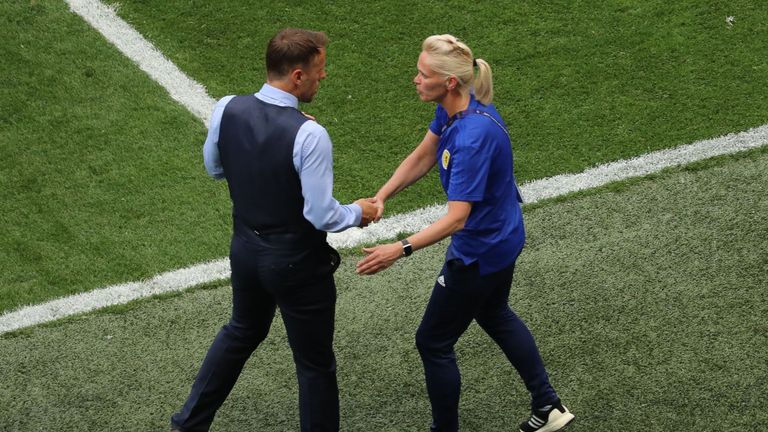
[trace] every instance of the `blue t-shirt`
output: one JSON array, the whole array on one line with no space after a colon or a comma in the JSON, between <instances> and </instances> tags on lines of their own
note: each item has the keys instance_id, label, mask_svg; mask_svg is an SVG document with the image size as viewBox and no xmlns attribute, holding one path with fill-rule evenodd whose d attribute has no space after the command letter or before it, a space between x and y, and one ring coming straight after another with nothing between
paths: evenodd
<instances>
[{"instance_id":1,"label":"blue t-shirt","mask_svg":"<svg viewBox=\"0 0 768 432\"><path fill-rule=\"evenodd\" d=\"M478 261L480 274L488 274L501 270L515 261L522 249L525 241L525 234L520 204L522 200L518 190L513 172L513 159L511 143L505 124L492 104L487 106L478 102L473 95L467 109L450 119L442 106L438 105L429 129L440 137L436 158L440 173L441 183L449 201L466 201L472 203L472 209L463 229L453 234L446 259L458 258L468 265Z\"/></svg>"}]
</instances>

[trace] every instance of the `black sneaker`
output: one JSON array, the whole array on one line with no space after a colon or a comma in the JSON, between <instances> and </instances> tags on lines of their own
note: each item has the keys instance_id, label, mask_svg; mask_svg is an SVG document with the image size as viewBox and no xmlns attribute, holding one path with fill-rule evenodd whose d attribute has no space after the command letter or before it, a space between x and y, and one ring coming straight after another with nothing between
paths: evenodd
<instances>
[{"instance_id":1,"label":"black sneaker","mask_svg":"<svg viewBox=\"0 0 768 432\"><path fill-rule=\"evenodd\" d=\"M520 432L550 432L559 431L573 421L575 416L559 401L543 410L533 410L531 416L527 421L520 424Z\"/></svg>"}]
</instances>

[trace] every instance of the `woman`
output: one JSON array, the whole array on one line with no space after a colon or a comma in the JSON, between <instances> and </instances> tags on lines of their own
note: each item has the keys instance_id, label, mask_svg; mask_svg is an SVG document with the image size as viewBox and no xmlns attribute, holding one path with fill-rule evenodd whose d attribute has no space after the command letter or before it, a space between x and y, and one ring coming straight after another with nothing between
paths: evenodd
<instances>
[{"instance_id":1,"label":"woman","mask_svg":"<svg viewBox=\"0 0 768 432\"><path fill-rule=\"evenodd\" d=\"M508 300L516 259L523 247L525 236L520 205L521 199L513 173L513 159L510 139L504 123L491 102L493 94L491 69L486 61L473 58L471 49L451 35L434 35L423 42L414 83L422 101L437 103L435 115L423 140L403 162L376 195L379 208L377 219L381 217L385 201L424 176L438 162L441 182L448 199L448 213L426 228L402 241L363 249L367 256L357 263L358 274L373 274L385 269L401 258L450 236L452 240L416 336L416 343L423 362L428 393L432 407L432 431L457 431L460 377L453 346L474 319L496 342L519 373L532 397L532 416L520 425L520 432L560 430L575 418L563 405L551 385L533 337L528 329L509 307Z\"/></svg>"}]
</instances>

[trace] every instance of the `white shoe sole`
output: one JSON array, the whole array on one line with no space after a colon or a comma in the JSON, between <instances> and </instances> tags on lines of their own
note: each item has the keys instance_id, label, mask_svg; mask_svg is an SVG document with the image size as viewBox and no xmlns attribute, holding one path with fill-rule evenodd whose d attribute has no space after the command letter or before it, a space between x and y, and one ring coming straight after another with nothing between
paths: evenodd
<instances>
[{"instance_id":1,"label":"white shoe sole","mask_svg":"<svg viewBox=\"0 0 768 432\"><path fill-rule=\"evenodd\" d=\"M536 432L553 432L558 431L565 427L572 422L576 417L566 409L566 413L560 413L557 409L553 410L553 414L557 413L555 420L554 418Z\"/></svg>"}]
</instances>

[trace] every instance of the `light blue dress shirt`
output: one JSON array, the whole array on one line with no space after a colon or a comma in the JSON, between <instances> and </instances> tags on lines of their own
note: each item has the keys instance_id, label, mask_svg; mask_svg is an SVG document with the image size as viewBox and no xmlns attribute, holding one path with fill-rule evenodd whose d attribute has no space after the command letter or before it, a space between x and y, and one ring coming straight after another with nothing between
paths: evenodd
<instances>
[{"instance_id":1,"label":"light blue dress shirt","mask_svg":"<svg viewBox=\"0 0 768 432\"><path fill-rule=\"evenodd\" d=\"M303 215L318 231L337 232L360 224L362 213L360 206L356 204L342 205L332 196L333 178L332 144L326 129L313 120L309 120L301 126L295 139L293 151L293 162L300 179L304 200ZM218 101L211 117L208 135L203 147L204 164L209 175L217 179L225 178L218 147L221 120L225 107L234 96L227 96ZM267 103L298 108L298 100L295 96L265 83L262 88L254 96Z\"/></svg>"}]
</instances>

